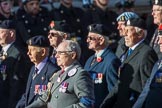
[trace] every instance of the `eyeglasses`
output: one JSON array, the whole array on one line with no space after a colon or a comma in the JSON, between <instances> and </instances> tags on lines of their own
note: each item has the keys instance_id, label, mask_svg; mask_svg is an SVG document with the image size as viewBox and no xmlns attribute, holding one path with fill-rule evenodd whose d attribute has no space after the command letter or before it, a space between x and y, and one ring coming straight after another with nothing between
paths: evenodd
<instances>
[{"instance_id":1,"label":"eyeglasses","mask_svg":"<svg viewBox=\"0 0 162 108\"><path fill-rule=\"evenodd\" d=\"M74 52L72 51L56 51L56 54L60 55L64 55L70 52Z\"/></svg>"},{"instance_id":2,"label":"eyeglasses","mask_svg":"<svg viewBox=\"0 0 162 108\"><path fill-rule=\"evenodd\" d=\"M94 41L97 40L95 37L88 36L87 39Z\"/></svg>"},{"instance_id":3,"label":"eyeglasses","mask_svg":"<svg viewBox=\"0 0 162 108\"><path fill-rule=\"evenodd\" d=\"M56 33L50 33L50 32L47 34L53 37L58 37L60 35Z\"/></svg>"}]
</instances>

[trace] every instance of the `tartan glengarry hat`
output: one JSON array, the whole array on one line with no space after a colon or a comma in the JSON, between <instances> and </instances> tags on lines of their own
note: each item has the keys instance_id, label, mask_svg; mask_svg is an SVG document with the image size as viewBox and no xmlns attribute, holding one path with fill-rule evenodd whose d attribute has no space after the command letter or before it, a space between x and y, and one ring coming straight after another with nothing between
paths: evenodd
<instances>
[{"instance_id":1,"label":"tartan glengarry hat","mask_svg":"<svg viewBox=\"0 0 162 108\"><path fill-rule=\"evenodd\" d=\"M133 18L135 19L131 19L127 21L126 26L132 26L137 27L142 29L146 29L146 24L144 20L140 18Z\"/></svg>"},{"instance_id":2,"label":"tartan glengarry hat","mask_svg":"<svg viewBox=\"0 0 162 108\"><path fill-rule=\"evenodd\" d=\"M120 21L128 21L129 19L138 18L140 17L135 13L133 12L125 12L121 14L117 17L117 19L115 20Z\"/></svg>"},{"instance_id":3,"label":"tartan glengarry hat","mask_svg":"<svg viewBox=\"0 0 162 108\"><path fill-rule=\"evenodd\" d=\"M154 5L158 5L162 6L162 0L152 0L152 4Z\"/></svg>"},{"instance_id":4,"label":"tartan glengarry hat","mask_svg":"<svg viewBox=\"0 0 162 108\"><path fill-rule=\"evenodd\" d=\"M70 26L66 23L62 21L51 21L50 26L49 24L49 29L52 30L54 30L67 33L71 33L72 31Z\"/></svg>"},{"instance_id":5,"label":"tartan glengarry hat","mask_svg":"<svg viewBox=\"0 0 162 108\"><path fill-rule=\"evenodd\" d=\"M40 35L36 36L35 36L27 40L27 44L31 46L45 47L49 47L50 45L50 43L47 37Z\"/></svg>"},{"instance_id":6,"label":"tartan glengarry hat","mask_svg":"<svg viewBox=\"0 0 162 108\"><path fill-rule=\"evenodd\" d=\"M5 20L0 24L0 28L3 29L16 29L16 21L12 20Z\"/></svg>"},{"instance_id":7,"label":"tartan glengarry hat","mask_svg":"<svg viewBox=\"0 0 162 108\"><path fill-rule=\"evenodd\" d=\"M88 31L91 32L96 33L101 35L108 36L110 35L110 31L107 27L102 24L92 24L88 26Z\"/></svg>"}]
</instances>

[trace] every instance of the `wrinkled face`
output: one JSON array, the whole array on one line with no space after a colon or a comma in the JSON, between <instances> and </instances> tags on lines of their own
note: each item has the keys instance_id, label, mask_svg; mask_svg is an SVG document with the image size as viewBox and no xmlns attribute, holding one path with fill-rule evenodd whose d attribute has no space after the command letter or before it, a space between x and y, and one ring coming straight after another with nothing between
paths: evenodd
<instances>
[{"instance_id":1,"label":"wrinkled face","mask_svg":"<svg viewBox=\"0 0 162 108\"><path fill-rule=\"evenodd\" d=\"M160 35L158 36L159 40L158 43L160 46L160 52L162 52L162 35Z\"/></svg>"},{"instance_id":2,"label":"wrinkled face","mask_svg":"<svg viewBox=\"0 0 162 108\"><path fill-rule=\"evenodd\" d=\"M0 8L2 12L6 14L10 14L11 12L11 11L13 4L11 1L5 1L0 3Z\"/></svg>"},{"instance_id":3,"label":"wrinkled face","mask_svg":"<svg viewBox=\"0 0 162 108\"><path fill-rule=\"evenodd\" d=\"M37 0L32 0L34 1L27 2L25 6L24 6L27 12L28 13L32 15L37 15L39 13L40 9L39 1Z\"/></svg>"},{"instance_id":4,"label":"wrinkled face","mask_svg":"<svg viewBox=\"0 0 162 108\"><path fill-rule=\"evenodd\" d=\"M154 23L159 25L162 21L162 6L157 5L153 5L152 12L153 17L154 19Z\"/></svg>"},{"instance_id":5,"label":"wrinkled face","mask_svg":"<svg viewBox=\"0 0 162 108\"><path fill-rule=\"evenodd\" d=\"M0 29L0 45L2 45L2 46L6 44L7 44L7 42L9 38L10 33L9 30L5 29Z\"/></svg>"},{"instance_id":6,"label":"wrinkled face","mask_svg":"<svg viewBox=\"0 0 162 108\"><path fill-rule=\"evenodd\" d=\"M55 47L55 48L62 42L63 38L63 36L59 35L58 31L52 30L50 30L48 36L48 38L50 42L50 46Z\"/></svg>"},{"instance_id":7,"label":"wrinkled face","mask_svg":"<svg viewBox=\"0 0 162 108\"><path fill-rule=\"evenodd\" d=\"M125 34L125 22L123 21L118 21L118 25L117 29L119 30L120 36L124 36Z\"/></svg>"},{"instance_id":8,"label":"wrinkled face","mask_svg":"<svg viewBox=\"0 0 162 108\"><path fill-rule=\"evenodd\" d=\"M88 47L90 49L96 51L97 50L99 45L100 45L100 35L95 33L89 32L87 39Z\"/></svg>"},{"instance_id":9,"label":"wrinkled face","mask_svg":"<svg viewBox=\"0 0 162 108\"><path fill-rule=\"evenodd\" d=\"M30 46L29 44L28 49L27 55L29 56L29 57L32 63L33 62L35 64L39 64L40 63L42 59L41 60L42 55L41 52L41 48L34 46Z\"/></svg>"},{"instance_id":10,"label":"wrinkled face","mask_svg":"<svg viewBox=\"0 0 162 108\"><path fill-rule=\"evenodd\" d=\"M128 47L131 47L135 45L139 40L134 27L130 26L126 26L125 28L126 34L124 37L125 41L125 45Z\"/></svg>"},{"instance_id":11,"label":"wrinkled face","mask_svg":"<svg viewBox=\"0 0 162 108\"><path fill-rule=\"evenodd\" d=\"M70 65L74 60L74 57L72 57L74 52L70 51L67 51L67 43L63 42L62 43L61 42L56 50L56 53L55 58L56 56L58 66L62 67L66 67Z\"/></svg>"}]
</instances>

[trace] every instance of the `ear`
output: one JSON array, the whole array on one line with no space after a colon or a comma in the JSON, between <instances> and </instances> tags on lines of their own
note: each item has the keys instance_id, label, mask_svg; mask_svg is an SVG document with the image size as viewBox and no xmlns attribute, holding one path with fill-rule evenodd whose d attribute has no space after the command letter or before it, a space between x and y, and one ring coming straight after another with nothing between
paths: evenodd
<instances>
[{"instance_id":1,"label":"ear","mask_svg":"<svg viewBox=\"0 0 162 108\"><path fill-rule=\"evenodd\" d=\"M137 33L138 37L143 37L144 33L144 32L145 31L141 30Z\"/></svg>"},{"instance_id":2,"label":"ear","mask_svg":"<svg viewBox=\"0 0 162 108\"><path fill-rule=\"evenodd\" d=\"M10 37L14 38L15 36L15 31L14 30L10 30L9 33L10 33Z\"/></svg>"},{"instance_id":3,"label":"ear","mask_svg":"<svg viewBox=\"0 0 162 108\"><path fill-rule=\"evenodd\" d=\"M103 45L103 44L105 40L106 39L102 36L100 37L99 38L99 44L102 45Z\"/></svg>"},{"instance_id":4,"label":"ear","mask_svg":"<svg viewBox=\"0 0 162 108\"><path fill-rule=\"evenodd\" d=\"M44 48L42 48L40 53L41 53L42 56L45 56L46 54L46 49Z\"/></svg>"},{"instance_id":5,"label":"ear","mask_svg":"<svg viewBox=\"0 0 162 108\"><path fill-rule=\"evenodd\" d=\"M63 39L65 39L66 40L68 36L66 33L65 33L63 37Z\"/></svg>"},{"instance_id":6,"label":"ear","mask_svg":"<svg viewBox=\"0 0 162 108\"><path fill-rule=\"evenodd\" d=\"M72 58L72 59L76 59L77 57L77 56L76 52L75 52L71 54Z\"/></svg>"}]
</instances>

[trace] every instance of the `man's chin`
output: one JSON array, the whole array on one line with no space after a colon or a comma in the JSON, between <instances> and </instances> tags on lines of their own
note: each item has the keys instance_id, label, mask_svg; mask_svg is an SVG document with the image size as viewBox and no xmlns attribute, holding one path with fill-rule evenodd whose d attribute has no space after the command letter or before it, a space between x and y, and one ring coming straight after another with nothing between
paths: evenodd
<instances>
[{"instance_id":1,"label":"man's chin","mask_svg":"<svg viewBox=\"0 0 162 108\"><path fill-rule=\"evenodd\" d=\"M31 13L33 15L37 15L39 12L40 11L36 11Z\"/></svg>"}]
</instances>

